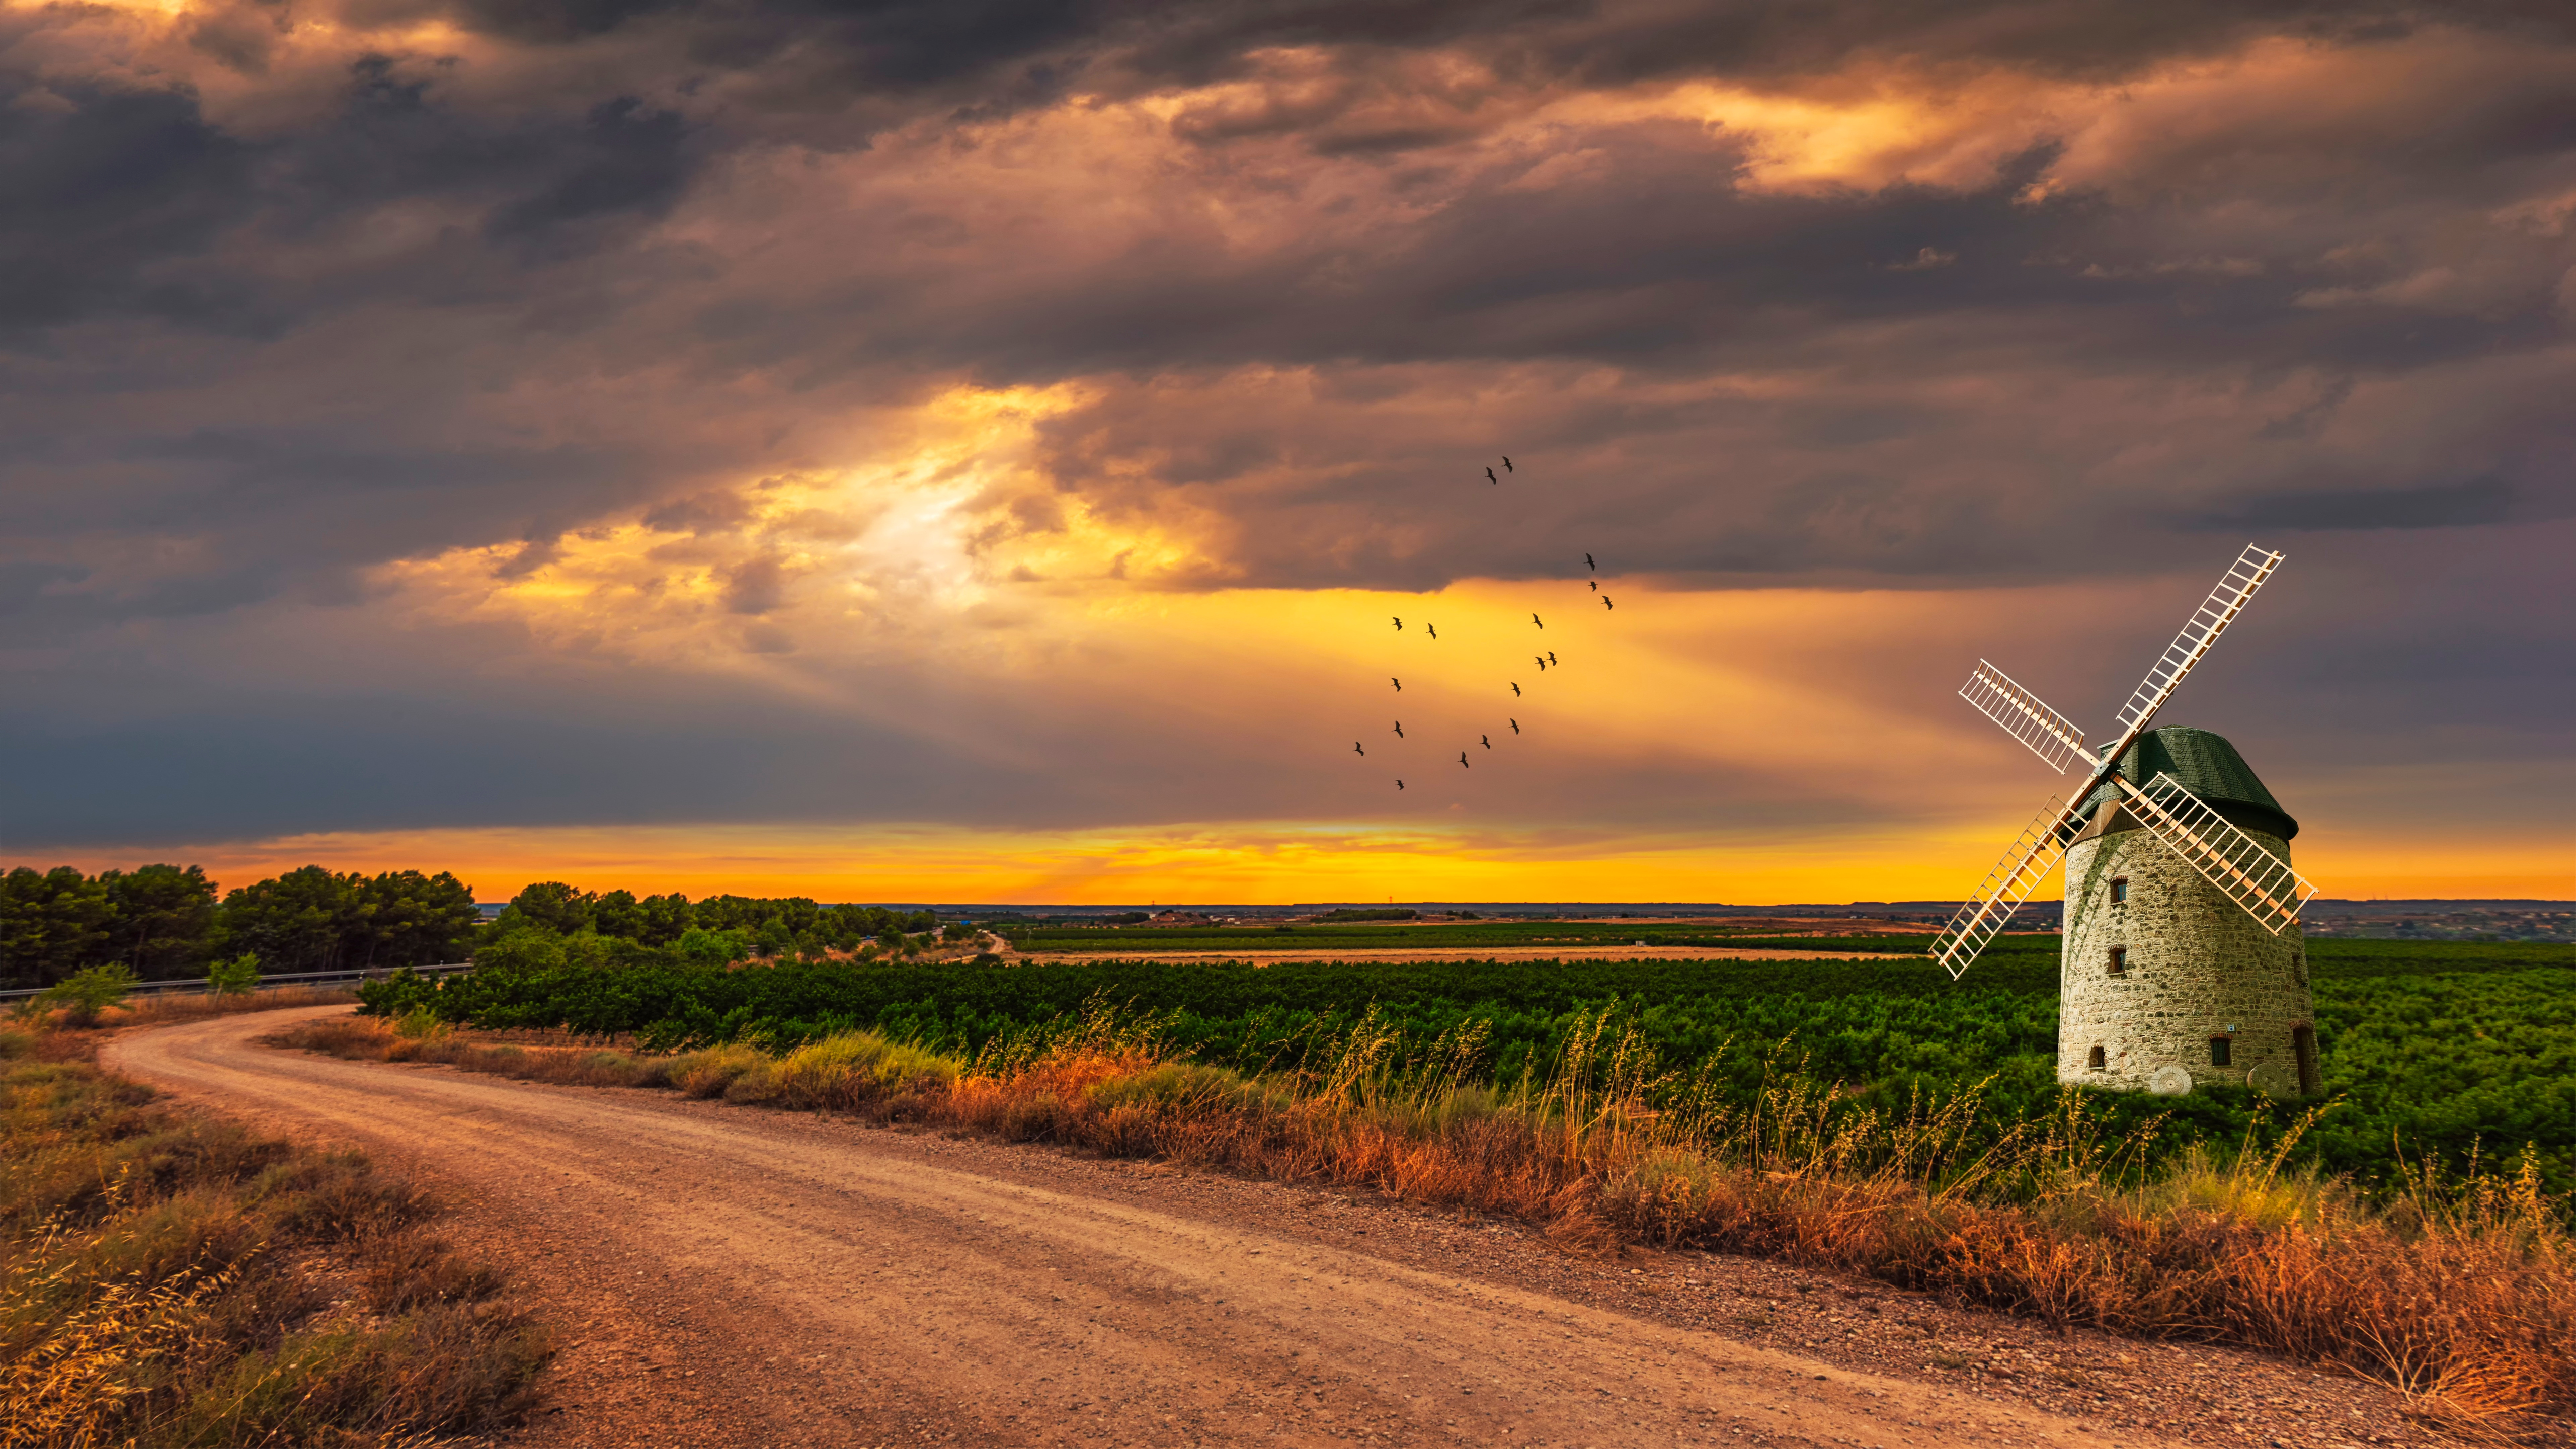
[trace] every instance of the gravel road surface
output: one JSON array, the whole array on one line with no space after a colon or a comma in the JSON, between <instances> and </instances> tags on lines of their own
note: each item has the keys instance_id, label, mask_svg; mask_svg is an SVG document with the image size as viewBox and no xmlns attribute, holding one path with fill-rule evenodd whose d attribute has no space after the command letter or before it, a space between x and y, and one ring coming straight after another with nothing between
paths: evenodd
<instances>
[{"instance_id":1,"label":"gravel road surface","mask_svg":"<svg viewBox=\"0 0 2576 1449\"><path fill-rule=\"evenodd\" d=\"M562 1334L545 1412L510 1442L528 1445L1843 1445L2145 1445L2227 1429L2242 1443L2326 1441L2310 1408L2402 1424L2370 1388L2343 1380L2268 1427L2255 1401L2311 1386L2311 1375L2240 1356L2005 1331L1994 1320L1770 1265L1691 1253L1568 1259L1531 1232L1361 1197L621 1089L547 1087L437 1068L349 1062L258 1046L252 1038L338 1007L227 1017L127 1035L107 1047L105 1065L277 1131L366 1147L385 1165L416 1172L455 1206L451 1236L514 1271ZM2210 1398L2141 1418L2126 1373L2145 1381L2186 1375L2242 1383L2247 1413ZM2072 1372L2055 1411L2015 1394L2008 1361ZM1970 1352L1994 1373L1874 1372L1869 1362ZM1815 1355L1764 1345L1784 1332L1823 1346ZM1865 1341L1855 1320L1902 1350L1863 1349Z\"/></svg>"}]
</instances>

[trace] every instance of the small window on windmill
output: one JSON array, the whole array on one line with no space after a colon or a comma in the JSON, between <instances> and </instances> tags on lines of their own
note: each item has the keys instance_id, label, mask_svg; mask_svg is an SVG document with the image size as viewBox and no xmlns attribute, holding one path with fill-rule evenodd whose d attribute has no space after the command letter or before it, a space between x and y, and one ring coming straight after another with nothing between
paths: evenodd
<instances>
[{"instance_id":1,"label":"small window on windmill","mask_svg":"<svg viewBox=\"0 0 2576 1449\"><path fill-rule=\"evenodd\" d=\"M2100 1045L2091 1046L2088 1056L2088 1068L2098 1071L2106 1068L2106 1052L2104 1047Z\"/></svg>"},{"instance_id":2,"label":"small window on windmill","mask_svg":"<svg viewBox=\"0 0 2576 1449\"><path fill-rule=\"evenodd\" d=\"M2210 1040L2210 1058L2212 1066L2225 1067L2232 1064L2232 1038L2225 1036L2213 1036Z\"/></svg>"},{"instance_id":3,"label":"small window on windmill","mask_svg":"<svg viewBox=\"0 0 2576 1449\"><path fill-rule=\"evenodd\" d=\"M2128 949L2124 946L2112 946L2108 950L2107 975L2114 977L2121 977L2126 975Z\"/></svg>"},{"instance_id":4,"label":"small window on windmill","mask_svg":"<svg viewBox=\"0 0 2576 1449\"><path fill-rule=\"evenodd\" d=\"M2111 879L2109 886L2109 903L2116 905L2126 904L2129 898L2129 880L2125 876Z\"/></svg>"}]
</instances>

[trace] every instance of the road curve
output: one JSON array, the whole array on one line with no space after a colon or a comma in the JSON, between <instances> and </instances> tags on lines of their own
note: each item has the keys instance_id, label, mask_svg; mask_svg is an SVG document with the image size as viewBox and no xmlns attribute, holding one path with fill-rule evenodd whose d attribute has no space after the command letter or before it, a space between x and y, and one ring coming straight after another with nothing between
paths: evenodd
<instances>
[{"instance_id":1,"label":"road curve","mask_svg":"<svg viewBox=\"0 0 2576 1449\"><path fill-rule=\"evenodd\" d=\"M461 1208L455 1229L477 1251L499 1246L567 1337L546 1415L512 1441L525 1444L1560 1444L2107 1445L2111 1439L2073 1422L1908 1381L1855 1372L1459 1270L1240 1208L1247 1184L1145 1174L1039 1149L960 1141L641 1091L546 1087L434 1068L351 1063L254 1044L300 1011L225 1017L125 1036L102 1053L109 1067L275 1130L355 1144L424 1175Z\"/></svg>"}]
</instances>

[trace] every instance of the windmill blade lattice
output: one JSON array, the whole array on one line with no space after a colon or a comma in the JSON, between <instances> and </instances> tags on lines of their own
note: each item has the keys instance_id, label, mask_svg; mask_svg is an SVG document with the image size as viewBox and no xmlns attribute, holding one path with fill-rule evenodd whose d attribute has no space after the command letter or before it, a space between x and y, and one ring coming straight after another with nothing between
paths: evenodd
<instances>
[{"instance_id":1,"label":"windmill blade lattice","mask_svg":"<svg viewBox=\"0 0 2576 1449\"><path fill-rule=\"evenodd\" d=\"M2054 796L2019 837L1976 894L1967 900L1934 940L1930 953L1956 980L2010 920L2035 887L2055 869L2073 835L2080 829L2081 815Z\"/></svg>"},{"instance_id":2,"label":"windmill blade lattice","mask_svg":"<svg viewBox=\"0 0 2576 1449\"><path fill-rule=\"evenodd\" d=\"M2276 936L2297 921L2299 911L2317 889L2294 869L2168 773L2159 773L2145 790L2119 780L2129 811L2269 932Z\"/></svg>"},{"instance_id":3,"label":"windmill blade lattice","mask_svg":"<svg viewBox=\"0 0 2576 1449\"><path fill-rule=\"evenodd\" d=\"M2107 758L2115 760L2130 741L2140 734L2183 679L2192 671L2280 563L2282 555L2249 543L2204 603L2197 609L2118 714L2121 740Z\"/></svg>"},{"instance_id":4,"label":"windmill blade lattice","mask_svg":"<svg viewBox=\"0 0 2576 1449\"><path fill-rule=\"evenodd\" d=\"M2095 758L2085 749L2083 731L1991 664L1983 659L1959 694L2062 775L2074 760L2095 764Z\"/></svg>"}]
</instances>

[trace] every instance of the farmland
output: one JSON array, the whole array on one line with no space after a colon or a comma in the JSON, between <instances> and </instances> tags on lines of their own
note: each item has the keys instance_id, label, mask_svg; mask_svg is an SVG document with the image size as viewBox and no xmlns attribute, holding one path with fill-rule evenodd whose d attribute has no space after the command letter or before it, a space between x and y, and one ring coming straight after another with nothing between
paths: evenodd
<instances>
[{"instance_id":1,"label":"farmland","mask_svg":"<svg viewBox=\"0 0 2576 1449\"><path fill-rule=\"evenodd\" d=\"M1662 946L1735 946L1763 944L1784 925L1758 918L1731 920L1721 918L1684 921L1645 919L1528 920L1507 919L1339 924L1287 923L1247 926L1193 925L1177 926L993 925L1017 950L1033 954L1161 953L1176 954L1268 953L1311 950L1321 953L1398 950L1511 949L1552 946L1575 950L1639 943ZM1907 941L1923 939L1921 931L1869 936L1875 944L1857 948L1878 951L1913 949ZM1811 933L1819 926L1801 921L1796 929Z\"/></svg>"},{"instance_id":2,"label":"farmland","mask_svg":"<svg viewBox=\"0 0 2576 1449\"><path fill-rule=\"evenodd\" d=\"M1570 1042L1608 1032L1649 1050L1666 1095L1740 1106L1786 1081L1840 1092L1840 1113L1891 1115L1978 1089L1981 1115L1995 1133L2055 1109L2056 937L2007 937L1958 984L1924 959L1231 963L1215 958L989 964L789 959L729 966L613 938L518 936L483 969L440 988L410 982L382 993L382 1004L486 1028L552 1028L665 1049L745 1040L778 1051L843 1031L870 1030L960 1056L1041 1045L1077 1030L1118 1032L1172 1054L1247 1072L1322 1072L1363 1048L1394 1072L1440 1070L1509 1087L1556 1071ZM2369 1183L2388 1182L2419 1156L2455 1170L2532 1147L2553 1190L2576 1188L2576 1035L2559 1006L2576 986L2576 949L2557 945L2318 941L2311 952L2330 1107L2292 1158ZM2213 1090L2176 1100L2101 1093L2092 1103L2103 1130L2173 1151L2195 1140L2270 1142L2295 1114L2243 1092ZM1578 923L1299 928L1322 956L1394 933L1404 945L1480 928L1517 946ZM1888 951L1890 938L1726 936L1723 945ZM1093 930L1066 933L1174 958L1183 943ZM1685 935L1685 928L1582 922L1618 942ZM1274 941L1282 932L1244 931L1224 939Z\"/></svg>"}]
</instances>

